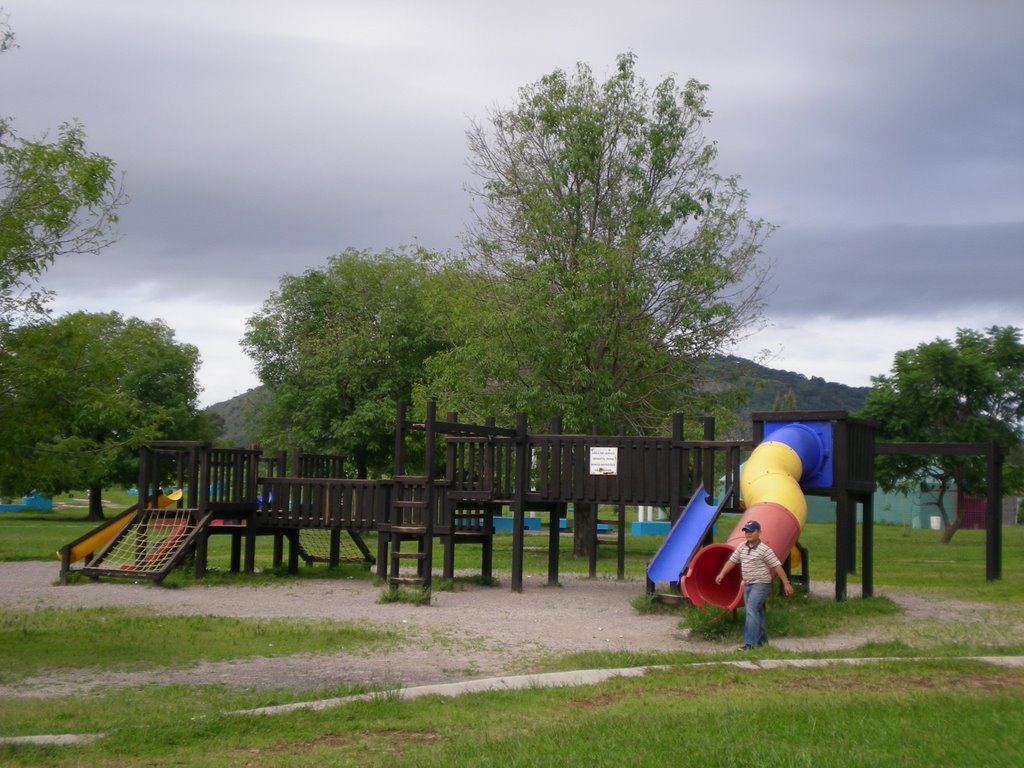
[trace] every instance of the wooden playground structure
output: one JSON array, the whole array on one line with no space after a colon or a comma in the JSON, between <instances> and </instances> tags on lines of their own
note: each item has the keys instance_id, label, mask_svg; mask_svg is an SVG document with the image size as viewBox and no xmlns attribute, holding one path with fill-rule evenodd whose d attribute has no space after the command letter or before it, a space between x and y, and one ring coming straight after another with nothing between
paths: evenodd
<instances>
[{"instance_id":1,"label":"wooden playground structure","mask_svg":"<svg viewBox=\"0 0 1024 768\"><path fill-rule=\"evenodd\" d=\"M697 493L716 495L717 512L743 512L739 489L741 465L772 425L789 422L828 424L828 481L803 492L830 497L836 504L835 599L847 599L847 575L855 572L859 507L861 595L873 595L873 527L874 461L877 454L898 452L983 454L989 459L986 577L1000 579L999 470L1006 450L995 444L944 446L876 443L874 424L839 411L754 413L752 441L716 440L713 420L703 419L703 439L685 439L683 415L674 416L669 437L641 437L563 434L556 419L545 433L530 433L525 413L518 416L514 427L461 423L454 412L439 420L434 403L428 403L423 421L408 420L405 404L397 404L393 477L375 480L344 478L343 456L295 453L266 455L257 449L221 448L198 442L155 442L140 450L137 505L61 549L61 579L73 571L92 577L127 577L160 580L192 554L197 578L206 574L209 537L231 537L231 571L254 572L258 540L272 539L274 566L287 562L289 572L297 572L300 558L333 566L347 559L376 565L377 576L394 588L408 584L431 589L435 542L443 547L441 577L453 579L457 546L480 545L480 576L491 579L495 520L506 508L512 514L512 591L522 591L526 517L532 513L548 513L548 584L558 583L561 523L574 503L616 510L614 518L599 517L586 534L592 537L590 573L595 576L597 545L615 545L618 553L618 576L622 578L626 506L662 506L676 525ZM424 453L421 474L407 474L407 435L422 432ZM370 532L376 536L375 555L363 540ZM701 533L702 543L711 543L712 524ZM175 499L162 491L167 485L182 491Z\"/></svg>"}]
</instances>

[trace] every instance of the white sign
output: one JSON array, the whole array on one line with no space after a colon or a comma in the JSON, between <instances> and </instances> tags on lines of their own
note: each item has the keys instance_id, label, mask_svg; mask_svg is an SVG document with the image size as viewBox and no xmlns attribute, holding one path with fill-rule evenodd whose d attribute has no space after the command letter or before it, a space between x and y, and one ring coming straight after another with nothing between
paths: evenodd
<instances>
[{"instance_id":1,"label":"white sign","mask_svg":"<svg viewBox=\"0 0 1024 768\"><path fill-rule=\"evenodd\" d=\"M592 446L590 449L590 475L617 475L617 467L618 447L600 447Z\"/></svg>"}]
</instances>

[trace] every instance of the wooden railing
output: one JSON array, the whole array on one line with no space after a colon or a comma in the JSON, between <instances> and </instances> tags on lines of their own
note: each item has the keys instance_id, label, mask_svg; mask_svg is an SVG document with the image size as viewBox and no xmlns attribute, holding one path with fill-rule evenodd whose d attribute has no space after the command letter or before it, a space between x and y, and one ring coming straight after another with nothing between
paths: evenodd
<instances>
[{"instance_id":1,"label":"wooden railing","mask_svg":"<svg viewBox=\"0 0 1024 768\"><path fill-rule=\"evenodd\" d=\"M391 481L324 478L261 478L260 483L264 493L254 518L257 525L263 527L346 529L358 531L376 530L385 523L390 502Z\"/></svg>"}]
</instances>

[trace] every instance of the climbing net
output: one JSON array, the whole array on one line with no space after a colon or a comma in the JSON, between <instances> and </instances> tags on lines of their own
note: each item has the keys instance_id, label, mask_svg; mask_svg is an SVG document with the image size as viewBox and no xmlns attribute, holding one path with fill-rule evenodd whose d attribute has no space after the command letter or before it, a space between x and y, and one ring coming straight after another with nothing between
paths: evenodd
<instances>
[{"instance_id":1,"label":"climbing net","mask_svg":"<svg viewBox=\"0 0 1024 768\"><path fill-rule=\"evenodd\" d=\"M191 535L197 526L193 509L164 508L140 510L113 546L92 566L110 570L118 570L148 574L157 574L165 572L175 565Z\"/></svg>"},{"instance_id":2,"label":"climbing net","mask_svg":"<svg viewBox=\"0 0 1024 768\"><path fill-rule=\"evenodd\" d=\"M330 559L331 531L324 529L301 529L299 535L299 550L302 557L307 563L320 562L329 563ZM339 562L358 563L367 561L367 557L355 542L351 533L348 537L344 535L340 536L339 554Z\"/></svg>"}]
</instances>

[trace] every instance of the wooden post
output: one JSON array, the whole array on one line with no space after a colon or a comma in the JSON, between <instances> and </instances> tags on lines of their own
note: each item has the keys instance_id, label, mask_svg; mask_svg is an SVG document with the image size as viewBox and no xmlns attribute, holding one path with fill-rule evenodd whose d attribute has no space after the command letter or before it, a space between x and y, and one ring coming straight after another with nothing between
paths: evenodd
<instances>
[{"instance_id":1,"label":"wooden post","mask_svg":"<svg viewBox=\"0 0 1024 768\"><path fill-rule=\"evenodd\" d=\"M704 452L702 483L706 492L709 496L713 496L715 483L715 449L709 446ZM712 417L704 417L703 422L703 439L706 441L714 441L715 437L715 419Z\"/></svg>"},{"instance_id":2,"label":"wooden post","mask_svg":"<svg viewBox=\"0 0 1024 768\"><path fill-rule=\"evenodd\" d=\"M513 517L513 540L511 588L516 592L523 592L524 522L526 496L529 484L530 456L527 417L524 412L518 412L516 419L516 464L515 487L512 507Z\"/></svg>"},{"instance_id":3,"label":"wooden post","mask_svg":"<svg viewBox=\"0 0 1024 768\"><path fill-rule=\"evenodd\" d=\"M625 549L626 508L625 503L618 506L617 545L617 579L621 581L624 577Z\"/></svg>"},{"instance_id":4,"label":"wooden post","mask_svg":"<svg viewBox=\"0 0 1024 768\"><path fill-rule=\"evenodd\" d=\"M443 531L442 536L442 578L448 580L454 580L454 575L456 532L455 533L456 519L455 503L445 493L443 502L438 507L444 517L439 521ZM447 478L451 484L455 479L455 475L457 456L457 448L455 443L449 441L446 445L446 454L445 465ZM446 422L453 424L458 422L458 413L450 410L446 415Z\"/></svg>"},{"instance_id":5,"label":"wooden post","mask_svg":"<svg viewBox=\"0 0 1024 768\"><path fill-rule=\"evenodd\" d=\"M428 401L425 434L425 476L423 518L424 532L418 548L423 557L418 562L419 575L423 580L423 588L429 594L432 584L432 556L435 510L434 476L435 472L436 401Z\"/></svg>"},{"instance_id":6,"label":"wooden post","mask_svg":"<svg viewBox=\"0 0 1024 768\"><path fill-rule=\"evenodd\" d=\"M560 548L560 521L567 516L567 505L563 503L558 503L551 506L549 516L549 529L548 586L556 586L559 582ZM552 435L560 435L562 431L562 417L555 417L551 419L550 430Z\"/></svg>"},{"instance_id":7,"label":"wooden post","mask_svg":"<svg viewBox=\"0 0 1024 768\"><path fill-rule=\"evenodd\" d=\"M851 518L850 494L848 489L849 469L848 431L844 420L833 425L833 464L836 510L835 552L836 556L835 569L835 598L837 602L845 601L847 597L847 576L851 571L850 556L850 542L851 534L849 522Z\"/></svg>"},{"instance_id":8,"label":"wooden post","mask_svg":"<svg viewBox=\"0 0 1024 768\"><path fill-rule=\"evenodd\" d=\"M406 415L406 403L400 400L396 405L396 431L394 451L394 475L399 476L404 475L405 469L405 443L404 439Z\"/></svg>"},{"instance_id":9,"label":"wooden post","mask_svg":"<svg viewBox=\"0 0 1024 768\"><path fill-rule=\"evenodd\" d=\"M862 598L868 598L873 596L873 503L873 494L867 493L862 498L863 509L862 526Z\"/></svg>"},{"instance_id":10,"label":"wooden post","mask_svg":"<svg viewBox=\"0 0 1024 768\"><path fill-rule=\"evenodd\" d=\"M715 448L708 448L705 452L703 486L706 497L713 500L715 494ZM715 441L715 418L706 416L703 420L703 440L708 441ZM707 546L713 543L714 538L713 527L711 526L702 541L701 546Z\"/></svg>"},{"instance_id":11,"label":"wooden post","mask_svg":"<svg viewBox=\"0 0 1024 768\"><path fill-rule=\"evenodd\" d=\"M672 525L676 523L681 512L683 496L689 496L689 487L685 493L681 489L684 484L689 485L688 474L688 459L685 450L682 446L684 427L684 418L682 414L676 413L672 418L670 473L670 500L669 517Z\"/></svg>"},{"instance_id":12,"label":"wooden post","mask_svg":"<svg viewBox=\"0 0 1024 768\"><path fill-rule=\"evenodd\" d=\"M986 504L986 581L1001 580L1002 520L1002 488L1001 475L1003 454L995 439L989 441L987 449L987 486L988 490Z\"/></svg>"}]
</instances>

